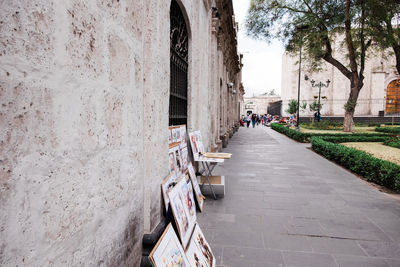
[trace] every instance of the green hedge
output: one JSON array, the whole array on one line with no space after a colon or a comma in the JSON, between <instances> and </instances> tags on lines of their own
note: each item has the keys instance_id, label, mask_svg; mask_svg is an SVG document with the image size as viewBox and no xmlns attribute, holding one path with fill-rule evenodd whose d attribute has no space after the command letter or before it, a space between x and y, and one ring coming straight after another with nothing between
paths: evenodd
<instances>
[{"instance_id":1,"label":"green hedge","mask_svg":"<svg viewBox=\"0 0 400 267\"><path fill-rule=\"evenodd\" d=\"M388 141L384 142L384 145L396 148L399 148L400 150L400 142L391 142Z\"/></svg>"},{"instance_id":2,"label":"green hedge","mask_svg":"<svg viewBox=\"0 0 400 267\"><path fill-rule=\"evenodd\" d=\"M343 136L324 136L322 137L325 141L335 143L354 142L385 142L389 140L391 138L388 136L368 136L350 135L347 135Z\"/></svg>"},{"instance_id":3,"label":"green hedge","mask_svg":"<svg viewBox=\"0 0 400 267\"><path fill-rule=\"evenodd\" d=\"M392 133L394 133L392 134L400 133L400 127L379 127L375 128L376 133L377 132Z\"/></svg>"},{"instance_id":4,"label":"green hedge","mask_svg":"<svg viewBox=\"0 0 400 267\"><path fill-rule=\"evenodd\" d=\"M311 137L323 136L343 138L348 136L371 137L375 137L373 138L380 137L385 137L389 136L385 133L334 133L336 132L330 133L305 133L294 130L287 127L286 126L275 123L271 124L272 129L286 135L291 138L299 142L306 143L310 142ZM379 140L383 142L385 140Z\"/></svg>"},{"instance_id":5,"label":"green hedge","mask_svg":"<svg viewBox=\"0 0 400 267\"><path fill-rule=\"evenodd\" d=\"M313 137L311 140L312 148L314 151L352 171L366 178L367 180L386 187L395 191L400 192L400 166L385 160L378 159L367 153L338 144L333 143L328 141L328 138L322 137Z\"/></svg>"}]
</instances>

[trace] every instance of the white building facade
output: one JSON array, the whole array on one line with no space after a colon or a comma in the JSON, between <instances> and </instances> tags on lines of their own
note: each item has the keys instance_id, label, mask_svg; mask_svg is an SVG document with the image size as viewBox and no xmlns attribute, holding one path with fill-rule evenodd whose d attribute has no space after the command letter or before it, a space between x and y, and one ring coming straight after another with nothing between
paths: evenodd
<instances>
[{"instance_id":1,"label":"white building facade","mask_svg":"<svg viewBox=\"0 0 400 267\"><path fill-rule=\"evenodd\" d=\"M242 115L245 115L249 113L262 114L267 114L268 112L268 107L270 106L270 102L271 103L282 100L280 96L273 95L275 96L259 95L261 96L245 97L244 98L244 104L242 109L241 112Z\"/></svg>"},{"instance_id":2,"label":"white building facade","mask_svg":"<svg viewBox=\"0 0 400 267\"><path fill-rule=\"evenodd\" d=\"M374 54L370 53L366 61L364 85L360 92L355 111L355 116L382 116L383 114L400 113L400 77L395 68L395 58L390 53L390 51L386 51L382 57L382 53L375 52ZM350 81L337 69L332 65L324 62L321 67L321 71L310 71L304 59L301 72L300 103L306 102L309 104L314 101L318 101L319 93L319 88L311 85L313 79L316 83L330 81L329 87L321 87L321 104L323 105L321 111L322 116L333 116L344 117L344 106L347 101L350 91ZM289 115L286 111L289 100L298 98L298 67L299 57L285 52L282 58L282 87L281 91L282 101L282 111L284 115ZM336 45L335 52L333 56L342 62L346 62L340 48ZM304 115L312 116L313 112L308 110L300 113ZM307 75L308 80L304 79Z\"/></svg>"}]
</instances>

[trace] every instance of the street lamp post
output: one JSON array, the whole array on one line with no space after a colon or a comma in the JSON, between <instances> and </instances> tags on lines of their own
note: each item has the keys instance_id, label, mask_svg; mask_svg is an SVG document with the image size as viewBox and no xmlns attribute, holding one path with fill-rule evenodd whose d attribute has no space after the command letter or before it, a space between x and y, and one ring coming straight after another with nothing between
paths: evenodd
<instances>
[{"instance_id":1,"label":"street lamp post","mask_svg":"<svg viewBox=\"0 0 400 267\"><path fill-rule=\"evenodd\" d=\"M320 102L321 88L324 87L328 87L330 83L330 80L328 79L325 84L321 82L317 83L313 80L311 80L311 83L312 87L317 87L319 88L318 105L318 115L317 119L319 123L320 119Z\"/></svg>"},{"instance_id":2,"label":"street lamp post","mask_svg":"<svg viewBox=\"0 0 400 267\"><path fill-rule=\"evenodd\" d=\"M303 34L303 30L308 29L309 26L307 25L300 25L302 26L297 26L296 28L300 33L300 45L299 62L299 66L298 85L298 94L297 109L296 128L296 130L299 130L300 112L300 87L301 69L302 51L302 44Z\"/></svg>"}]
</instances>

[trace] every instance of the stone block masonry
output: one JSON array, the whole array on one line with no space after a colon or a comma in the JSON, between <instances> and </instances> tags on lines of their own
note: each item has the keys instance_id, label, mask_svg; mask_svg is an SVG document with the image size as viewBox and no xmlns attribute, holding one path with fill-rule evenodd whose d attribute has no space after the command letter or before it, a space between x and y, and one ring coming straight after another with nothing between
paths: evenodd
<instances>
[{"instance_id":1,"label":"stone block masonry","mask_svg":"<svg viewBox=\"0 0 400 267\"><path fill-rule=\"evenodd\" d=\"M163 216L160 183L168 173L168 142L167 138L170 83L170 41L169 31L170 1L159 0L89 1L16 0L0 2L0 248L0 266L136 266L140 263L142 233L151 232ZM213 17L211 1L178 0L190 29L188 99L188 130L198 129L203 133L206 147L211 148L220 142L219 137L233 125L235 114L220 119L221 103L228 103L227 98L234 99L224 84L236 79L235 87L240 84L240 79L233 77L241 70L224 65L224 59L236 51L236 47L222 51L220 47L229 47L228 36L223 37L217 42L217 33L212 33L211 24ZM217 2L222 19L232 18L232 10L222 10L222 0ZM224 98L220 98L220 89L225 91ZM233 109L238 103L234 102L231 107L223 107ZM223 23L222 27L234 27ZM228 81L227 70L231 76Z\"/></svg>"}]
</instances>

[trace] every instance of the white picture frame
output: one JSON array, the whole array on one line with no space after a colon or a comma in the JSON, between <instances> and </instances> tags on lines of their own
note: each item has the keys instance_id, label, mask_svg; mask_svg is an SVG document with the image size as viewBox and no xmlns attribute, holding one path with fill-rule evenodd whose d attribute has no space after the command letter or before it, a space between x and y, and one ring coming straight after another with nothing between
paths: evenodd
<instances>
[{"instance_id":1,"label":"white picture frame","mask_svg":"<svg viewBox=\"0 0 400 267\"><path fill-rule=\"evenodd\" d=\"M169 266L178 267L192 267L187 258L183 248L170 222L165 230L154 248L150 254L149 257L154 267L171 267Z\"/></svg>"},{"instance_id":2,"label":"white picture frame","mask_svg":"<svg viewBox=\"0 0 400 267\"><path fill-rule=\"evenodd\" d=\"M203 211L204 204L204 200L205 198L201 191L195 172L194 168L191 162L189 162L188 166L188 170L189 176L192 182L192 185L194 190L194 194L195 196L201 212Z\"/></svg>"},{"instance_id":3,"label":"white picture frame","mask_svg":"<svg viewBox=\"0 0 400 267\"><path fill-rule=\"evenodd\" d=\"M196 210L191 209L189 201L190 201L190 192L188 189L188 185L186 181L186 177L182 176L175 186L168 194L173 215L177 226L180 239L185 249L190 239L191 234L195 225L196 219ZM191 206L195 206L194 201Z\"/></svg>"}]
</instances>

